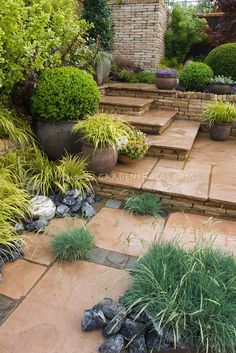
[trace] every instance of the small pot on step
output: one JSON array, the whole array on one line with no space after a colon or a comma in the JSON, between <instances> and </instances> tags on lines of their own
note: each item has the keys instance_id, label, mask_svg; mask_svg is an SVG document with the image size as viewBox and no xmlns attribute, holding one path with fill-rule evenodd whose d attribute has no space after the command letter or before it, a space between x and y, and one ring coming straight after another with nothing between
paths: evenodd
<instances>
[{"instance_id":1,"label":"small pot on step","mask_svg":"<svg viewBox=\"0 0 236 353\"><path fill-rule=\"evenodd\" d=\"M118 157L118 162L122 163L123 164L134 164L141 160L143 158L135 159L123 154L119 154Z\"/></svg>"},{"instance_id":2,"label":"small pot on step","mask_svg":"<svg viewBox=\"0 0 236 353\"><path fill-rule=\"evenodd\" d=\"M231 132L232 126L232 124L228 123L214 123L214 124L210 126L210 137L214 140L219 141L223 141L227 140Z\"/></svg>"},{"instance_id":3,"label":"small pot on step","mask_svg":"<svg viewBox=\"0 0 236 353\"><path fill-rule=\"evenodd\" d=\"M177 82L177 71L173 69L158 69L156 73L156 86L158 89L167 90L172 90L176 88Z\"/></svg>"},{"instance_id":4,"label":"small pot on step","mask_svg":"<svg viewBox=\"0 0 236 353\"><path fill-rule=\"evenodd\" d=\"M203 110L203 120L209 121L210 127L210 136L213 140L222 141L226 140L230 135L233 124L233 122L236 118L236 106L232 103L221 101L212 101L205 106Z\"/></svg>"}]
</instances>

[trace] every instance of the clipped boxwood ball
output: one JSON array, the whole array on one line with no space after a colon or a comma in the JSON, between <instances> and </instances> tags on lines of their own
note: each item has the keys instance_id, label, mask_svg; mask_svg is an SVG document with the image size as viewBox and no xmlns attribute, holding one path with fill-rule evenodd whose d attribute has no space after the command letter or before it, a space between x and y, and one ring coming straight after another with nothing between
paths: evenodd
<instances>
[{"instance_id":1,"label":"clipped boxwood ball","mask_svg":"<svg viewBox=\"0 0 236 353\"><path fill-rule=\"evenodd\" d=\"M194 62L192 63L187 65L184 69L179 78L180 85L186 89L188 91L202 91L205 87L211 83L211 79L213 78L213 72L209 66L203 63L199 62Z\"/></svg>"},{"instance_id":2,"label":"clipped boxwood ball","mask_svg":"<svg viewBox=\"0 0 236 353\"><path fill-rule=\"evenodd\" d=\"M50 122L55 122L80 119L88 115L93 115L98 111L99 105L99 90L96 83L91 75L82 70L71 67L64 67L60 68L54 68L46 70L40 77L38 81L32 97L31 103L32 113L36 115L40 120Z\"/></svg>"},{"instance_id":3,"label":"clipped boxwood ball","mask_svg":"<svg viewBox=\"0 0 236 353\"><path fill-rule=\"evenodd\" d=\"M229 44L224 44L217 47L211 51L208 55L205 60L206 64L210 66L214 72L215 76L221 75L223 76L230 77L234 80L236 80L236 43L227 43Z\"/></svg>"}]
</instances>

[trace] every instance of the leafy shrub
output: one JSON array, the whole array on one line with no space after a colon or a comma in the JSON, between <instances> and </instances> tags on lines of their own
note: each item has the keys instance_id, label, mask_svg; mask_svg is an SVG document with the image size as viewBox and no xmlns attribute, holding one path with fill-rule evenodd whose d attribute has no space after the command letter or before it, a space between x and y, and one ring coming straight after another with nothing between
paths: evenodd
<instances>
[{"instance_id":1,"label":"leafy shrub","mask_svg":"<svg viewBox=\"0 0 236 353\"><path fill-rule=\"evenodd\" d=\"M96 41L98 39L100 43L102 48L109 51L111 50L113 45L115 32L111 16L111 11L108 5L108 0L84 0L84 10L82 14L83 18L93 25L89 32L91 38Z\"/></svg>"},{"instance_id":2,"label":"leafy shrub","mask_svg":"<svg viewBox=\"0 0 236 353\"><path fill-rule=\"evenodd\" d=\"M32 112L43 121L54 122L80 119L97 112L99 105L99 92L96 83L90 75L84 71L70 67L64 67L62 68L48 69L39 79L35 90L32 97Z\"/></svg>"},{"instance_id":3,"label":"leafy shrub","mask_svg":"<svg viewBox=\"0 0 236 353\"><path fill-rule=\"evenodd\" d=\"M203 112L203 119L208 121L211 123L209 124L218 123L232 123L233 121L236 117L236 108L234 104L228 102L218 101L212 101L205 106Z\"/></svg>"},{"instance_id":4,"label":"leafy shrub","mask_svg":"<svg viewBox=\"0 0 236 353\"><path fill-rule=\"evenodd\" d=\"M122 82L134 83L138 83L139 81L134 72L124 69L121 70L116 73L117 77L118 80Z\"/></svg>"},{"instance_id":5,"label":"leafy shrub","mask_svg":"<svg viewBox=\"0 0 236 353\"><path fill-rule=\"evenodd\" d=\"M236 262L233 256L224 254L209 248L202 248L197 247L190 251L185 251L173 243L162 243L153 245L143 257L139 259L137 266L132 272L131 288L127 293L123 300L127 307L137 306L139 310L148 312L156 326L163 329L162 343L165 339L165 333L170 333L176 346L179 339L184 344L196 346L199 351L215 353L226 353L235 351L236 341L235 331L236 327L235 319L236 303Z\"/></svg>"},{"instance_id":6,"label":"leafy shrub","mask_svg":"<svg viewBox=\"0 0 236 353\"><path fill-rule=\"evenodd\" d=\"M215 75L219 75L231 77L232 79L236 81L236 43L229 43L220 46L214 49L210 52L206 58L205 63L211 67Z\"/></svg>"},{"instance_id":7,"label":"leafy shrub","mask_svg":"<svg viewBox=\"0 0 236 353\"><path fill-rule=\"evenodd\" d=\"M91 116L75 124L73 130L74 134L79 131L82 132L84 140L94 145L95 149L102 146L112 146L116 145L117 140L124 135L127 135L127 128L129 125L125 122L118 119L108 114L101 113L94 116Z\"/></svg>"},{"instance_id":8,"label":"leafy shrub","mask_svg":"<svg viewBox=\"0 0 236 353\"><path fill-rule=\"evenodd\" d=\"M11 0L7 1L1 1L0 28L0 54L1 58L0 85L3 94L8 96L17 83L27 80L35 80L35 76L47 68L52 67L57 67L63 65L74 65L81 68L81 62L84 62L84 49L86 41L86 33L89 27L85 20L80 20L76 12L77 6L77 0L36 0L38 1Z\"/></svg>"},{"instance_id":9,"label":"leafy shrub","mask_svg":"<svg viewBox=\"0 0 236 353\"><path fill-rule=\"evenodd\" d=\"M80 227L82 228L70 230L62 233L56 236L52 241L52 248L55 259L59 261L66 261L73 262L77 260L83 260L87 258L89 252L92 248L94 244L94 239L90 232L84 227Z\"/></svg>"},{"instance_id":10,"label":"leafy shrub","mask_svg":"<svg viewBox=\"0 0 236 353\"><path fill-rule=\"evenodd\" d=\"M153 84L155 83L156 76L155 78L155 73L146 71L142 71L138 73L136 73L136 77L138 81L138 82L142 83Z\"/></svg>"},{"instance_id":11,"label":"leafy shrub","mask_svg":"<svg viewBox=\"0 0 236 353\"><path fill-rule=\"evenodd\" d=\"M202 91L206 86L210 84L213 77L213 73L210 67L204 63L194 62L195 63L188 64L184 69L180 75L179 79L180 85L184 87L186 90L193 91Z\"/></svg>"},{"instance_id":12,"label":"leafy shrub","mask_svg":"<svg viewBox=\"0 0 236 353\"><path fill-rule=\"evenodd\" d=\"M231 77L229 77L218 75L219 76L215 76L212 80L212 84L219 84L228 85L232 85L236 84L236 82L234 80L233 81Z\"/></svg>"},{"instance_id":13,"label":"leafy shrub","mask_svg":"<svg viewBox=\"0 0 236 353\"><path fill-rule=\"evenodd\" d=\"M171 16L171 21L165 33L165 45L166 51L165 55L167 59L176 58L179 63L183 62L186 58L192 46L196 44L206 40L207 37L205 32L206 22L204 19L201 19L196 16L196 10L192 7L183 7L177 4L178 5L174 5L173 10Z\"/></svg>"},{"instance_id":14,"label":"leafy shrub","mask_svg":"<svg viewBox=\"0 0 236 353\"><path fill-rule=\"evenodd\" d=\"M159 199L155 194L149 193L144 193L142 194L137 194L132 196L128 198L125 204L125 210L126 210L131 213L135 213L143 215L149 215L156 216L160 214L162 207Z\"/></svg>"}]
</instances>

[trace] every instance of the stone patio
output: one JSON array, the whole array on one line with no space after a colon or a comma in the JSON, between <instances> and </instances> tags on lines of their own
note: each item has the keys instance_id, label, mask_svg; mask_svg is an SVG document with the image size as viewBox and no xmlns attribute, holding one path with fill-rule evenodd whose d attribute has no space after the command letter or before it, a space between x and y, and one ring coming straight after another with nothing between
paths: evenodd
<instances>
[{"instance_id":1,"label":"stone patio","mask_svg":"<svg viewBox=\"0 0 236 353\"><path fill-rule=\"evenodd\" d=\"M232 252L236 255L236 222L211 218L205 216L180 213L172 213L166 218L154 218L150 216L131 215L123 210L121 202L114 200L103 200L100 204L100 209L95 217L87 222L78 218L68 219L53 219L44 234L25 233L24 237L26 244L26 252L25 257L13 263L8 263L4 268L4 281L0 286L0 321L1 353L68 353L95 353L103 339L100 331L87 334L82 332L80 328L80 322L84 310L91 307L106 296L116 299L125 292L129 285L129 276L127 270L134 267L138 257L142 255L148 245L154 241L166 240L182 242L183 247L189 248L200 241L206 244L215 239L214 246L223 250ZM96 247L91 251L88 261L79 261L72 264L55 263L51 255L50 242L58 232L80 226L85 223L95 237Z\"/></svg>"}]
</instances>

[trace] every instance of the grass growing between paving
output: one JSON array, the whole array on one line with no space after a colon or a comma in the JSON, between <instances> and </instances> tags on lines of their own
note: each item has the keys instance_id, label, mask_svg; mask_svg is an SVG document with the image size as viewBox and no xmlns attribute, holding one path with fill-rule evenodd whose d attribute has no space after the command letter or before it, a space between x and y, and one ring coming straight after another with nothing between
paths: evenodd
<instances>
[{"instance_id":1,"label":"grass growing between paving","mask_svg":"<svg viewBox=\"0 0 236 353\"><path fill-rule=\"evenodd\" d=\"M146 310L151 315L156 326L164 328L163 332L171 333L176 346L179 340L188 345L197 347L200 352L223 353L235 352L236 343L236 321L235 317L236 307L236 262L233 256L224 254L211 248L203 248L197 247L190 251L186 251L177 245L169 243L153 244L148 252L139 260L137 267L132 273L131 287L123 299L125 305L129 308L137 305L140 311Z\"/></svg>"},{"instance_id":2,"label":"grass growing between paving","mask_svg":"<svg viewBox=\"0 0 236 353\"><path fill-rule=\"evenodd\" d=\"M87 258L89 251L93 248L94 244L94 238L90 232L84 227L80 227L82 228L70 230L62 233L56 236L52 241L52 248L54 257L58 261L64 261L73 262L77 260L83 260Z\"/></svg>"},{"instance_id":3,"label":"grass growing between paving","mask_svg":"<svg viewBox=\"0 0 236 353\"><path fill-rule=\"evenodd\" d=\"M132 196L128 198L125 204L124 209L131 213L139 214L144 215L151 215L155 217L156 216L160 215L162 210L162 206L160 201L158 197L157 198L155 194L149 193L145 193L141 194L133 195Z\"/></svg>"}]
</instances>

